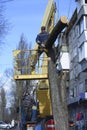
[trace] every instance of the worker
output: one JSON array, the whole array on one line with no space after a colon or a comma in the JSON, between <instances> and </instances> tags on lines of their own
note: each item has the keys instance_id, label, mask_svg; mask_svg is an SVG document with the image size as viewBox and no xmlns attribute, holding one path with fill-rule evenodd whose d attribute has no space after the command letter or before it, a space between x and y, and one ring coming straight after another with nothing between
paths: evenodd
<instances>
[{"instance_id":1,"label":"worker","mask_svg":"<svg viewBox=\"0 0 87 130\"><path fill-rule=\"evenodd\" d=\"M37 105L35 101L32 106L32 110L31 121L36 121L37 117Z\"/></svg>"},{"instance_id":2,"label":"worker","mask_svg":"<svg viewBox=\"0 0 87 130\"><path fill-rule=\"evenodd\" d=\"M45 46L45 43L48 38L49 34L46 30L46 27L44 26L41 27L41 32L37 35L36 40L37 45L38 43L38 55L40 56L44 50Z\"/></svg>"},{"instance_id":3,"label":"worker","mask_svg":"<svg viewBox=\"0 0 87 130\"><path fill-rule=\"evenodd\" d=\"M46 30L46 27L45 26L41 26L41 32L37 35L36 40L37 45L38 43L38 51L37 49L38 53L37 58L33 60L31 62L31 67L34 68L37 61L38 58L39 60L40 55L44 52L46 53L49 58L50 56L52 60L55 64L55 52L53 48L54 47L47 49L45 48L45 44L48 38L49 38L49 34Z\"/></svg>"},{"instance_id":4,"label":"worker","mask_svg":"<svg viewBox=\"0 0 87 130\"><path fill-rule=\"evenodd\" d=\"M83 130L84 124L84 116L82 112L79 112L77 115L76 120L77 118L77 122L76 123L78 127L78 130Z\"/></svg>"},{"instance_id":5,"label":"worker","mask_svg":"<svg viewBox=\"0 0 87 130\"><path fill-rule=\"evenodd\" d=\"M46 30L46 27L44 26L41 27L41 32L37 35L36 40L36 41L38 45L38 59L40 55L44 52L46 52L46 53L49 58L50 56L52 60L55 64L55 52L53 47L48 49L45 48L45 44L48 38L49 38L49 34Z\"/></svg>"},{"instance_id":6,"label":"worker","mask_svg":"<svg viewBox=\"0 0 87 130\"><path fill-rule=\"evenodd\" d=\"M36 40L37 45L38 43L38 51L37 49L38 53L37 58L31 61L31 67L34 68L36 63L40 56L44 51L46 52L47 51L45 47L45 43L49 36L49 34L46 30L46 27L45 26L41 26L41 32L37 35Z\"/></svg>"}]
</instances>

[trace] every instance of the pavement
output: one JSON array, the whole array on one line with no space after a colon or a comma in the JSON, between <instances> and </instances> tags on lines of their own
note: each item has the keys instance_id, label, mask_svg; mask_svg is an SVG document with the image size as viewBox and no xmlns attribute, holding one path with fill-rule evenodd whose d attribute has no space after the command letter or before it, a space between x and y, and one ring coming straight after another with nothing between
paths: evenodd
<instances>
[{"instance_id":1,"label":"pavement","mask_svg":"<svg viewBox=\"0 0 87 130\"><path fill-rule=\"evenodd\" d=\"M9 129L10 130L20 130L19 127L20 126L16 126L13 128ZM8 129L4 129L0 128L0 130L8 130Z\"/></svg>"},{"instance_id":2,"label":"pavement","mask_svg":"<svg viewBox=\"0 0 87 130\"><path fill-rule=\"evenodd\" d=\"M10 130L20 130L18 125L13 128Z\"/></svg>"}]
</instances>

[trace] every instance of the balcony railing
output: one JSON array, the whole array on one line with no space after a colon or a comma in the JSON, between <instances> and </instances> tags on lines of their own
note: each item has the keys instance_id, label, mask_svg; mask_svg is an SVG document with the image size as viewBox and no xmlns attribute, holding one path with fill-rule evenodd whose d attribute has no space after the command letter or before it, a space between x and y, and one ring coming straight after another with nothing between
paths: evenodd
<instances>
[{"instance_id":1,"label":"balcony railing","mask_svg":"<svg viewBox=\"0 0 87 130\"><path fill-rule=\"evenodd\" d=\"M82 92L84 93L80 93L80 94L82 97L79 96L70 98L67 99L67 104L70 105L75 103L79 103L80 99L83 101L86 101L87 99L87 92Z\"/></svg>"}]
</instances>

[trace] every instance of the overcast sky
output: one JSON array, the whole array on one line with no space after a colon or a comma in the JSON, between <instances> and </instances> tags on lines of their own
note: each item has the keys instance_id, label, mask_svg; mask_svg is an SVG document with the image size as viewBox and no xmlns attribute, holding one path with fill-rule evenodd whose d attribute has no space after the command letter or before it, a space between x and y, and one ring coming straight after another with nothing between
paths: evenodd
<instances>
[{"instance_id":1,"label":"overcast sky","mask_svg":"<svg viewBox=\"0 0 87 130\"><path fill-rule=\"evenodd\" d=\"M15 50L19 42L21 34L24 33L26 40L27 38L28 43L32 42L32 46L34 46L35 42L35 40L36 36L40 29L41 24L43 17L48 1L49 0L15 0L11 2L5 4L5 14L6 18L10 21L8 22L11 23L10 27L10 31L4 40L5 41L5 45L2 46L2 49L0 49L0 74L4 72L5 70L5 69L9 68L13 66L13 59L12 50ZM57 8L58 14L59 17L64 15L70 18L71 15L76 7L75 6L75 0L55 0Z\"/></svg>"}]
</instances>

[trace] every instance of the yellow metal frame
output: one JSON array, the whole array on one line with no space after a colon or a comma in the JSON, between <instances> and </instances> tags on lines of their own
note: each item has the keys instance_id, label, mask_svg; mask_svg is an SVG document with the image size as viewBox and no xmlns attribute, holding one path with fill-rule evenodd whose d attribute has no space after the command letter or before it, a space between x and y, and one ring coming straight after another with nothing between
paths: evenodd
<instances>
[{"instance_id":1,"label":"yellow metal frame","mask_svg":"<svg viewBox=\"0 0 87 130\"><path fill-rule=\"evenodd\" d=\"M31 69L31 74L22 74L19 70L18 72L17 62L15 62L15 64L14 69L15 67L14 79L24 79L22 78L27 79L41 79L38 77L46 78L48 76L48 59L46 60L47 57L45 53L43 58L42 65L42 75L41 77L41 73L37 73L39 74L37 75L35 68L31 68L33 67L29 68ZM54 26L55 13L56 9L54 0L49 0L46 8L44 16L42 22L41 27L42 25L46 26L47 29L49 33L50 33ZM38 46L36 43L35 46L34 51L32 51L31 58L30 57L31 64L34 63L34 66L36 65L38 60L38 56L36 55L38 55L37 48L38 50ZM14 57L14 61L17 61L17 57L19 53L20 54L22 50L14 50L13 53ZM43 67L46 66L47 66L47 67ZM20 60L22 60L21 58ZM27 66L26 68L28 68Z\"/></svg>"},{"instance_id":2,"label":"yellow metal frame","mask_svg":"<svg viewBox=\"0 0 87 130\"><path fill-rule=\"evenodd\" d=\"M14 79L19 80L35 80L44 79L48 79L48 74L42 74L44 75L40 74L39 75L37 74L29 75L25 75L21 74L23 75L14 75Z\"/></svg>"}]
</instances>

